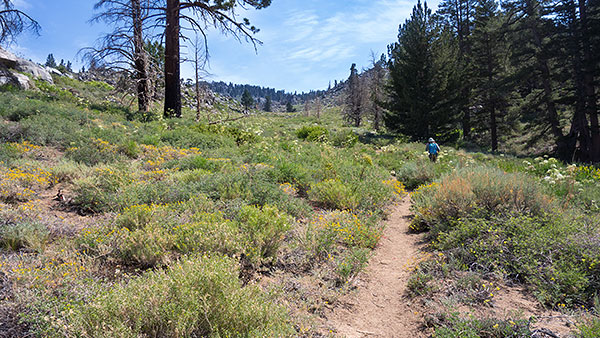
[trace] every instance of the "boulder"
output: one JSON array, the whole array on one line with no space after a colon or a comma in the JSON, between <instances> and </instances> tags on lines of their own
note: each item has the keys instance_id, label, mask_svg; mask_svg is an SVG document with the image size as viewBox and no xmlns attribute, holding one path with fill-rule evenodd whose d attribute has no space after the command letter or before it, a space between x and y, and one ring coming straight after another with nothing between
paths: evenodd
<instances>
[{"instance_id":1,"label":"boulder","mask_svg":"<svg viewBox=\"0 0 600 338\"><path fill-rule=\"evenodd\" d=\"M13 72L8 69L4 65L0 64L0 86L7 85L11 85L18 88L25 90L30 89L34 86L30 79L25 75L18 73Z\"/></svg>"},{"instance_id":2,"label":"boulder","mask_svg":"<svg viewBox=\"0 0 600 338\"><path fill-rule=\"evenodd\" d=\"M53 84L53 80L51 74L43 67L31 61L20 58L13 54L1 48L0 49L0 63L4 66L9 69L13 69L20 72L31 74L34 78L43 80L49 83ZM13 73L15 78L19 79L23 79L22 74L18 75L14 72Z\"/></svg>"},{"instance_id":3,"label":"boulder","mask_svg":"<svg viewBox=\"0 0 600 338\"><path fill-rule=\"evenodd\" d=\"M51 75L46 69L39 65L31 61L20 59L17 64L15 69L18 71L30 74L35 78L43 80L49 83L53 84L53 80Z\"/></svg>"},{"instance_id":4,"label":"boulder","mask_svg":"<svg viewBox=\"0 0 600 338\"><path fill-rule=\"evenodd\" d=\"M28 90L29 89L34 88L35 85L34 85L29 77L23 74L17 73L13 73L13 75L17 82L19 87L24 90Z\"/></svg>"},{"instance_id":5,"label":"boulder","mask_svg":"<svg viewBox=\"0 0 600 338\"><path fill-rule=\"evenodd\" d=\"M45 68L47 72L52 73L50 74L55 74L59 76L64 76L64 74L59 70L55 68L46 66Z\"/></svg>"},{"instance_id":6,"label":"boulder","mask_svg":"<svg viewBox=\"0 0 600 338\"><path fill-rule=\"evenodd\" d=\"M4 65L9 68L15 68L17 64L18 60L17 56L5 50L0 47L0 63Z\"/></svg>"}]
</instances>

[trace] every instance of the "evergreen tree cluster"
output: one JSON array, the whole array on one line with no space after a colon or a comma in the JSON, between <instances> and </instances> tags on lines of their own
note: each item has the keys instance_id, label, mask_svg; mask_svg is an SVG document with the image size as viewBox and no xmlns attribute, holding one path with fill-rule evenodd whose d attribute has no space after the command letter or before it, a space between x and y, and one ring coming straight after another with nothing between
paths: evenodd
<instances>
[{"instance_id":1,"label":"evergreen tree cluster","mask_svg":"<svg viewBox=\"0 0 600 338\"><path fill-rule=\"evenodd\" d=\"M44 65L48 67L55 68L64 73L68 72L72 72L72 65L71 61L66 60L66 63L64 59L61 59L60 63L57 64L54 56L51 52L47 57L46 62Z\"/></svg>"},{"instance_id":2,"label":"evergreen tree cluster","mask_svg":"<svg viewBox=\"0 0 600 338\"><path fill-rule=\"evenodd\" d=\"M232 97L241 99L245 91L249 92L254 99L265 99L265 101L269 96L272 102L278 102L284 104L289 101L296 102L303 102L313 100L320 96L322 96L327 92L322 90L312 90L307 93L296 93L298 92L290 93L286 92L283 90L278 90L271 88L252 85L227 83L221 81L217 82L204 82L213 92Z\"/></svg>"},{"instance_id":3,"label":"evergreen tree cluster","mask_svg":"<svg viewBox=\"0 0 600 338\"><path fill-rule=\"evenodd\" d=\"M379 105L386 108L385 124L388 129L419 140L435 137L443 141L455 140L461 137L465 140L488 146L493 152L516 135L526 135L529 148L541 139L552 142L555 153L565 161L600 162L600 128L598 122L600 69L600 0L508 0L500 3L493 0L443 0L436 14L419 1L414 8L410 18L399 28L398 41L388 47L386 101Z\"/></svg>"}]
</instances>

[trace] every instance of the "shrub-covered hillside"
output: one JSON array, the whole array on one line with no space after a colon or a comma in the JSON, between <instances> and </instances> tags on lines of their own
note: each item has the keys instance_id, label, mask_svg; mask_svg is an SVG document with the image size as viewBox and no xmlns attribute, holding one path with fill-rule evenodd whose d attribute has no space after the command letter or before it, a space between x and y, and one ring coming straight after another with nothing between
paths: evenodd
<instances>
[{"instance_id":1,"label":"shrub-covered hillside","mask_svg":"<svg viewBox=\"0 0 600 338\"><path fill-rule=\"evenodd\" d=\"M0 336L79 337L239 337L330 336L324 315L340 296L356 289L355 277L365 267L382 234L388 207L410 194L413 206L412 230L425 233L432 259L419 263L409 284L409 296L437 301L452 294L458 305L493 306L494 298L488 282L521 285L537 298L540 305L576 316L575 336L596 337L600 331L597 313L600 284L600 169L589 166L566 166L551 158L526 159L459 151L444 145L438 163L430 163L421 144L402 143L392 138L372 135L343 125L338 107L330 107L320 118L290 114L256 113L233 122L209 125L187 110L182 118L163 120L158 113L141 116L118 103L112 88L106 84L57 78L54 85L39 83L36 91L13 91L9 88L0 93L0 309ZM517 317L507 319L465 318L442 307L422 320L439 337L457 337L468 331L471 337L522 337L531 332ZM225 119L228 107L220 107Z\"/></svg>"}]
</instances>

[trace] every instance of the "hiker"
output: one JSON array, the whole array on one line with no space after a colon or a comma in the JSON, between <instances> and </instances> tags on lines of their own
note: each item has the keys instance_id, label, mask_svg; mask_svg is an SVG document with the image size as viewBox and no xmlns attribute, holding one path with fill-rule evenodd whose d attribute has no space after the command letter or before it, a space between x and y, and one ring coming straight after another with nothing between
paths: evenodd
<instances>
[{"instance_id":1,"label":"hiker","mask_svg":"<svg viewBox=\"0 0 600 338\"><path fill-rule=\"evenodd\" d=\"M432 162L436 162L438 154L440 150L440 149L439 145L435 142L433 138L429 138L428 143L426 147L427 152L429 153L429 157Z\"/></svg>"}]
</instances>

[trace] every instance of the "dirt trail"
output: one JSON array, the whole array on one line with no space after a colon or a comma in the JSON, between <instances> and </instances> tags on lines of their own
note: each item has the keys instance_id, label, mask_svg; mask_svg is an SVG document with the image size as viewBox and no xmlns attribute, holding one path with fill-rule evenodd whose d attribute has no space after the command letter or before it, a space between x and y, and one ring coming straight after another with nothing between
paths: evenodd
<instances>
[{"instance_id":1,"label":"dirt trail","mask_svg":"<svg viewBox=\"0 0 600 338\"><path fill-rule=\"evenodd\" d=\"M388 220L385 232L367 267L353 283L359 288L356 292L341 298L336 307L326 314L328 327L338 336L351 338L372 337L417 338L430 337L431 332L422 327L425 314L447 310L443 304L430 298L427 307L417 298L409 298L406 293L408 280L417 264L428 257L423 248L422 235L408 233L410 220L410 198L407 197L396 206ZM531 328L548 328L560 337L566 337L572 331L573 317L554 311L544 309L523 286L504 286L498 291L492 306L471 307L455 304L451 309L464 314L472 313L481 318L512 318L516 315L522 318L537 317L538 321L534 323Z\"/></svg>"},{"instance_id":2,"label":"dirt trail","mask_svg":"<svg viewBox=\"0 0 600 338\"><path fill-rule=\"evenodd\" d=\"M417 312L418 306L412 306L412 301L406 297L406 286L413 267L423 254L420 250L422 236L408 233L410 200L407 196L393 211L387 222L387 226L379 245L365 270L358 278L359 290L355 293L341 299L340 304L328 314L328 324L334 328L336 334L350 338L361 337L406 337L417 338L426 336L419 327L423 315Z\"/></svg>"}]
</instances>

